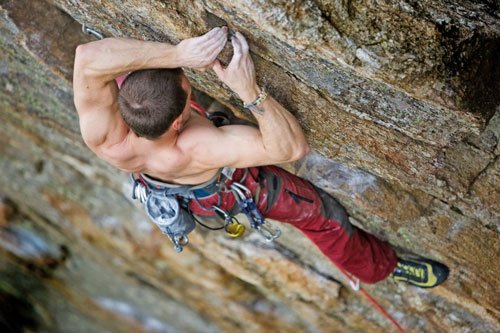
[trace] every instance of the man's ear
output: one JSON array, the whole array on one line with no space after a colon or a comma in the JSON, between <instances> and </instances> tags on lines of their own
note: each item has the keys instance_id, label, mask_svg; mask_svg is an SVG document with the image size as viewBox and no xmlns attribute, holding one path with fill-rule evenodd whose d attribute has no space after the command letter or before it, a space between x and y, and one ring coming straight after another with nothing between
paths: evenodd
<instances>
[{"instance_id":1,"label":"man's ear","mask_svg":"<svg viewBox=\"0 0 500 333\"><path fill-rule=\"evenodd\" d=\"M178 117L173 121L173 122L171 126L175 131L180 131L180 130L182 126L182 115Z\"/></svg>"},{"instance_id":2,"label":"man's ear","mask_svg":"<svg viewBox=\"0 0 500 333\"><path fill-rule=\"evenodd\" d=\"M189 95L191 94L191 86L189 81L185 75L183 75L181 79L181 86L184 91Z\"/></svg>"}]
</instances>

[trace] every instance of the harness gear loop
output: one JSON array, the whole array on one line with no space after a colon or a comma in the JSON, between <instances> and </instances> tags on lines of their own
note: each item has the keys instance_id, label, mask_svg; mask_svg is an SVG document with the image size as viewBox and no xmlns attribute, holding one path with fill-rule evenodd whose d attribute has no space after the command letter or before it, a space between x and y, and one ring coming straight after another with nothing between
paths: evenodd
<instances>
[{"instance_id":1,"label":"harness gear loop","mask_svg":"<svg viewBox=\"0 0 500 333\"><path fill-rule=\"evenodd\" d=\"M87 24L82 24L82 32L89 35L94 37L100 40L104 39L104 35L101 33L87 26L85 25Z\"/></svg>"}]
</instances>

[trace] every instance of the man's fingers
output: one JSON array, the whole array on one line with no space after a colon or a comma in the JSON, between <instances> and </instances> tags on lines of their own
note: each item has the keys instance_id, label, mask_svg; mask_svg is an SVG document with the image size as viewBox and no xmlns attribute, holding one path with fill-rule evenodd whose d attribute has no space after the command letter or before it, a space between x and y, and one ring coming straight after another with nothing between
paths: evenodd
<instances>
[{"instance_id":1,"label":"man's fingers","mask_svg":"<svg viewBox=\"0 0 500 333\"><path fill-rule=\"evenodd\" d=\"M223 68L219 60L216 59L212 64L212 68L218 77L222 80L224 76L225 73Z\"/></svg>"},{"instance_id":2,"label":"man's fingers","mask_svg":"<svg viewBox=\"0 0 500 333\"><path fill-rule=\"evenodd\" d=\"M241 50L244 55L248 54L249 48L248 44L245 38L240 32L236 32L235 35L236 36L238 40L241 45Z\"/></svg>"},{"instance_id":3,"label":"man's fingers","mask_svg":"<svg viewBox=\"0 0 500 333\"><path fill-rule=\"evenodd\" d=\"M233 67L239 65L242 55L241 49L241 45L236 37L232 37L231 42L232 40L233 50L233 56L229 65L227 65Z\"/></svg>"},{"instance_id":4,"label":"man's fingers","mask_svg":"<svg viewBox=\"0 0 500 333\"><path fill-rule=\"evenodd\" d=\"M205 50L207 54L211 54L214 50L219 49L219 53L221 51L227 41L227 35L225 34L220 34L222 35L218 35L218 39L214 40L213 42L206 46Z\"/></svg>"},{"instance_id":5,"label":"man's fingers","mask_svg":"<svg viewBox=\"0 0 500 333\"><path fill-rule=\"evenodd\" d=\"M214 38L217 38L218 34L222 33L221 32L221 29L217 27L211 30L205 34L198 37L193 38L198 46L208 45L212 43Z\"/></svg>"},{"instance_id":6,"label":"man's fingers","mask_svg":"<svg viewBox=\"0 0 500 333\"><path fill-rule=\"evenodd\" d=\"M202 38L201 42L205 44L206 43L211 43L215 40L219 38L221 36L226 36L227 34L227 27L217 27L200 37Z\"/></svg>"},{"instance_id":7,"label":"man's fingers","mask_svg":"<svg viewBox=\"0 0 500 333\"><path fill-rule=\"evenodd\" d=\"M224 47L226 42L226 38L224 37L220 42L219 40L217 44L216 42L216 47L212 49L210 53L209 54L209 58L211 58L215 59L220 52L221 52Z\"/></svg>"},{"instance_id":8,"label":"man's fingers","mask_svg":"<svg viewBox=\"0 0 500 333\"><path fill-rule=\"evenodd\" d=\"M201 36L201 38L204 42L205 41L210 39L219 33L221 29L220 27L215 27L217 28L214 28L205 34Z\"/></svg>"},{"instance_id":9,"label":"man's fingers","mask_svg":"<svg viewBox=\"0 0 500 333\"><path fill-rule=\"evenodd\" d=\"M233 45L233 61L236 57L238 59L238 63L241 56L241 45L238 39L239 38L233 37L231 38L231 42ZM232 60L231 62L233 62Z\"/></svg>"},{"instance_id":10,"label":"man's fingers","mask_svg":"<svg viewBox=\"0 0 500 333\"><path fill-rule=\"evenodd\" d=\"M215 28L211 30L203 35L196 37L195 37L192 39L198 42L198 44L204 43L208 41L217 33L218 29L219 28Z\"/></svg>"},{"instance_id":11,"label":"man's fingers","mask_svg":"<svg viewBox=\"0 0 500 333\"><path fill-rule=\"evenodd\" d=\"M242 51L242 47L239 41L236 37L232 37L231 41L232 41L233 48L234 52L233 52L236 56L236 54L241 55Z\"/></svg>"}]
</instances>

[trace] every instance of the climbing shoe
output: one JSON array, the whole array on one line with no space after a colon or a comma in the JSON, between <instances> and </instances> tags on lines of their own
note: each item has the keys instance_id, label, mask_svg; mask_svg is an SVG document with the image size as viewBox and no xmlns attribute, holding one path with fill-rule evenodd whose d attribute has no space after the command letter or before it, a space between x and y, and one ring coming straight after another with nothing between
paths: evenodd
<instances>
[{"instance_id":1,"label":"climbing shoe","mask_svg":"<svg viewBox=\"0 0 500 333\"><path fill-rule=\"evenodd\" d=\"M422 288L431 288L437 286L446 280L448 276L449 269L444 265L434 261L426 259L398 259L397 265L392 274L393 279L397 281L403 281Z\"/></svg>"}]
</instances>

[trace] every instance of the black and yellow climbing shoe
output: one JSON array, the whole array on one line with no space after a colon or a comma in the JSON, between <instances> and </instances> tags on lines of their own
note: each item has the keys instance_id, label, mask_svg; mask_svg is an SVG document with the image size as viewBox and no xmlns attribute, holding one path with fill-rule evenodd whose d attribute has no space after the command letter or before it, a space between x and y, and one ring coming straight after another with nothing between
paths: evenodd
<instances>
[{"instance_id":1,"label":"black and yellow climbing shoe","mask_svg":"<svg viewBox=\"0 0 500 333\"><path fill-rule=\"evenodd\" d=\"M448 276L449 269L444 265L434 261L426 259L398 259L397 265L391 276L397 281L402 281L424 288L431 288L437 286L446 280Z\"/></svg>"}]
</instances>

